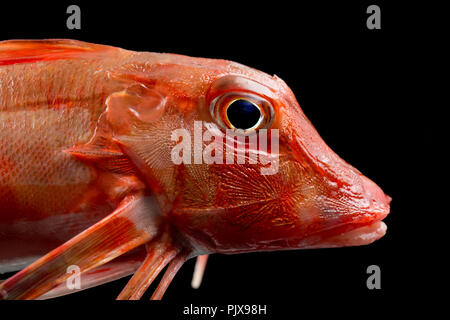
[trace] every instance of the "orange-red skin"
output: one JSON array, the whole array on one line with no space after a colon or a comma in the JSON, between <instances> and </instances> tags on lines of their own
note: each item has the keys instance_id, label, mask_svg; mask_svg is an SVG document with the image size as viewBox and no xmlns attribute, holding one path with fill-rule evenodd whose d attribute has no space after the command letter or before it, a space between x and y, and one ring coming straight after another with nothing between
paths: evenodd
<instances>
[{"instance_id":1,"label":"orange-red skin","mask_svg":"<svg viewBox=\"0 0 450 320\"><path fill-rule=\"evenodd\" d=\"M381 220L388 214L390 199L372 182L333 153L323 141L302 112L292 92L281 79L229 61L188 57L170 54L138 53L110 47L75 43L54 52L51 42L48 47L22 46L15 52L0 53L0 122L3 126L0 145L0 256L4 260L41 255L74 236L113 211L128 194L137 190L156 196L161 207L163 219L177 246L190 248L198 254L218 252L227 253L298 248L308 248L336 235ZM194 121L214 122L208 109L213 97L228 91L255 92L271 102L276 115L271 128L280 130L280 171L273 176L262 176L259 169L262 165L187 165L160 167L170 159L170 132L180 127L191 129ZM96 156L85 151L97 148L94 133L102 142L102 150L126 156ZM126 106L131 100L138 116L132 116ZM158 112L158 94L166 100ZM136 91L139 97L149 97L134 104ZM12 42L1 46L15 46Z\"/></svg>"}]
</instances>

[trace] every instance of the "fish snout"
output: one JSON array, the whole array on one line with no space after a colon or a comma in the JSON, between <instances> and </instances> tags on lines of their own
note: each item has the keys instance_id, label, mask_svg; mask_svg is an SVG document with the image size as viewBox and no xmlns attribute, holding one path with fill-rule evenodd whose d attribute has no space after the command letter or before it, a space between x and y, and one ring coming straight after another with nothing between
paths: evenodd
<instances>
[{"instance_id":1,"label":"fish snout","mask_svg":"<svg viewBox=\"0 0 450 320\"><path fill-rule=\"evenodd\" d=\"M335 243L338 246L357 246L369 244L381 238L386 234L387 226L382 220L390 213L390 207L391 197L385 194L381 188L371 180L361 174L360 177L362 192L363 206L356 210L357 214L353 216L353 221L348 225L352 225L350 231L345 232L334 237L331 241Z\"/></svg>"},{"instance_id":2,"label":"fish snout","mask_svg":"<svg viewBox=\"0 0 450 320\"><path fill-rule=\"evenodd\" d=\"M390 209L390 205L392 198L384 193L382 189L370 179L362 175L361 176L361 182L364 196L369 205L367 210L374 216L375 220L381 220L385 218L389 213Z\"/></svg>"},{"instance_id":3,"label":"fish snout","mask_svg":"<svg viewBox=\"0 0 450 320\"><path fill-rule=\"evenodd\" d=\"M335 181L339 181L337 189L331 187L328 194L331 203L335 210L340 211L340 215L343 220L356 225L373 223L384 219L390 213L390 203L392 198L385 194L384 192L377 184L350 165L342 160L339 170L335 171L326 178ZM341 203L335 207L334 203Z\"/></svg>"},{"instance_id":4,"label":"fish snout","mask_svg":"<svg viewBox=\"0 0 450 320\"><path fill-rule=\"evenodd\" d=\"M335 247L367 245L383 237L386 233L387 227L385 223L381 221L389 214L391 198L384 193L381 188L368 178L358 172L358 177L352 185L342 186L336 194L330 196L325 216L327 228L318 237L319 241L311 245L308 245L309 248L320 248Z\"/></svg>"}]
</instances>

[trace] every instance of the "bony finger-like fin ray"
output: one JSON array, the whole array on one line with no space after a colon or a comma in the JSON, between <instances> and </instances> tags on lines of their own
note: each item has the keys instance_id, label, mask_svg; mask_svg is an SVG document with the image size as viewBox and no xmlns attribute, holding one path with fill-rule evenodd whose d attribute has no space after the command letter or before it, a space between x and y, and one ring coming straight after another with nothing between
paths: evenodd
<instances>
[{"instance_id":1,"label":"bony finger-like fin ray","mask_svg":"<svg viewBox=\"0 0 450 320\"><path fill-rule=\"evenodd\" d=\"M208 255L200 255L199 257L198 255L196 262L192 279L191 283L191 287L195 289L198 289L201 285L208 258Z\"/></svg>"}]
</instances>

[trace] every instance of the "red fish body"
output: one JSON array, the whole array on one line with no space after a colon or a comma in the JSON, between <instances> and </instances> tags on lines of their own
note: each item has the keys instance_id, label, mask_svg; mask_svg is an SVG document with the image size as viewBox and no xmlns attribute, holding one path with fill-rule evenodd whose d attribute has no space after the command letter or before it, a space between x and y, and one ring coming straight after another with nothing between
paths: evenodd
<instances>
[{"instance_id":1,"label":"red fish body","mask_svg":"<svg viewBox=\"0 0 450 320\"><path fill-rule=\"evenodd\" d=\"M106 75L94 72L111 62L92 60L87 65L78 60L66 60L40 61L32 63L12 60L0 67L0 111L1 117L0 150L1 175L0 198L0 255L1 271L9 271L18 263L41 256L63 242L69 239L111 212L114 206L104 190L96 184L97 173L73 157L63 151L77 144L88 142L94 133L99 116L105 109L104 100L113 89L107 88ZM0 51L0 58L4 51Z\"/></svg>"},{"instance_id":2,"label":"red fish body","mask_svg":"<svg viewBox=\"0 0 450 320\"><path fill-rule=\"evenodd\" d=\"M0 46L0 272L15 271L27 267L0 285L0 297L7 299L29 299L71 293L60 286L68 276L66 267L77 264L83 273L83 288L103 283L136 272L118 299L138 299L166 264L167 270L153 297L159 300L185 259L205 254L327 247L368 244L382 236L386 227L381 221L389 212L390 199L371 181L341 159L328 148L302 112L292 92L281 79L229 61L186 57L178 55L128 51L123 49L68 40L43 41L4 41ZM231 142L235 150L245 150L245 161L255 155L256 162L206 163L207 151L214 147L213 156L226 158L230 151L225 131L244 136L245 143ZM250 128L237 128L229 108L235 108L240 116L259 111L259 121ZM183 163L175 163L173 150L188 137L174 139L172 134L178 130L192 138L191 155L183 148ZM266 132L269 143L263 152L245 139ZM206 131L224 139L224 144L218 146ZM276 172L262 175L263 170L276 163ZM269 164L260 162L263 155L275 159ZM200 152L195 145L200 131ZM113 267L101 269L105 263Z\"/></svg>"}]
</instances>

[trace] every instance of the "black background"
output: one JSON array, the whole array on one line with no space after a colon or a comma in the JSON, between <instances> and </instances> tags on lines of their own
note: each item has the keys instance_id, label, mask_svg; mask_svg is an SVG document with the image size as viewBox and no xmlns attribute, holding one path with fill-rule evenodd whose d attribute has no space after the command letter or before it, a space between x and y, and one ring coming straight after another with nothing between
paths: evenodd
<instances>
[{"instance_id":1,"label":"black background","mask_svg":"<svg viewBox=\"0 0 450 320\"><path fill-rule=\"evenodd\" d=\"M304 310L309 309L319 315L329 311L347 314L382 315L387 307L402 310L417 308L420 304L411 303L412 299L432 294L423 287L432 281L425 267L436 262L425 243L424 234L428 229L429 218L424 218L423 201L432 195L434 187L423 185L419 177L433 171L424 161L435 148L443 126L440 118L430 116L432 105L423 105L419 99L420 90L414 80L421 68L420 52L425 49L418 41L428 39L420 13L426 16L429 9L411 4L389 4L383 1L339 1L299 3L275 1L269 3L223 1L171 3L129 1L94 3L85 1L1 5L0 39L35 38L70 38L122 47L129 50L164 52L233 60L281 77L291 87L305 113L331 148L343 158L381 186L393 199L391 213L385 220L388 227L387 235L372 245L361 247L232 255L215 255L210 257L202 286L198 291L189 287L195 261L189 261L180 271L161 302L142 301L137 303L113 302L128 278L68 296L34 305L52 308L80 303L81 309L74 308L73 313L82 315L83 310L112 311L118 314L150 317L156 313L184 319L182 307L191 303L225 306L234 303L268 304L268 316L254 319L277 318L293 314L302 319ZM366 7L374 3L381 7L381 30L367 30L366 25ZM66 25L66 7L77 3L81 8L81 30L67 30ZM373 263L381 267L381 290L368 290L366 286L366 268Z\"/></svg>"}]
</instances>

